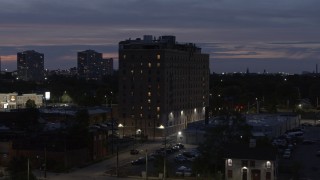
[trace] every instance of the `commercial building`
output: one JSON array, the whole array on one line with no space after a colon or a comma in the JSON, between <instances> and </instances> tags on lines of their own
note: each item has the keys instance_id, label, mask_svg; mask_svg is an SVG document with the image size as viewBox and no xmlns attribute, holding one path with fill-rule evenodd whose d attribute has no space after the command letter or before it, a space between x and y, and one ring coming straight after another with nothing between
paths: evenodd
<instances>
[{"instance_id":1,"label":"commercial building","mask_svg":"<svg viewBox=\"0 0 320 180\"><path fill-rule=\"evenodd\" d=\"M104 59L102 53L99 53L93 50L85 50L87 51L78 52L77 57L78 71L78 75L82 78L89 79L93 79L95 80L100 79L104 76L113 74L113 60L112 58L108 59Z\"/></svg>"},{"instance_id":2,"label":"commercial building","mask_svg":"<svg viewBox=\"0 0 320 180\"><path fill-rule=\"evenodd\" d=\"M29 51L25 51L17 53L17 67L18 79L24 80L27 81L43 81L44 79L44 54L37 52L33 50L27 50Z\"/></svg>"},{"instance_id":3,"label":"commercial building","mask_svg":"<svg viewBox=\"0 0 320 180\"><path fill-rule=\"evenodd\" d=\"M33 100L35 103L36 107L40 108L39 107L43 106L43 95L39 94L26 94L18 95L18 93L0 93L0 111L14 109L19 109L26 108L26 102L29 100Z\"/></svg>"},{"instance_id":4,"label":"commercial building","mask_svg":"<svg viewBox=\"0 0 320 180\"><path fill-rule=\"evenodd\" d=\"M267 137L270 139L275 138L282 135L287 131L296 128L300 126L301 116L297 114L291 113L281 113L277 114L250 114L246 115L246 120L248 124L252 127L252 132L253 136L259 137L260 136Z\"/></svg>"},{"instance_id":5,"label":"commercial building","mask_svg":"<svg viewBox=\"0 0 320 180\"><path fill-rule=\"evenodd\" d=\"M149 35L145 35L143 39L127 40L119 42L119 123L124 124L124 135L143 135L153 138L165 135L171 135L187 127L188 123L205 119L205 110L209 103L209 55L201 52L202 49L191 43L181 44L176 42L175 36L162 36L157 39ZM159 129L160 125L165 128Z\"/></svg>"}]
</instances>

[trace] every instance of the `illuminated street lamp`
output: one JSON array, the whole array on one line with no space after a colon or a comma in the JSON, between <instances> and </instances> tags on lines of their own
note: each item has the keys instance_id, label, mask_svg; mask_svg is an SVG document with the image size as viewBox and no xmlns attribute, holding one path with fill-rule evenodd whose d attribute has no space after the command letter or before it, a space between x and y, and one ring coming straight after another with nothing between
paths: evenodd
<instances>
[{"instance_id":1,"label":"illuminated street lamp","mask_svg":"<svg viewBox=\"0 0 320 180\"><path fill-rule=\"evenodd\" d=\"M122 139L124 136L124 125L120 123L118 126L118 128L122 128Z\"/></svg>"}]
</instances>

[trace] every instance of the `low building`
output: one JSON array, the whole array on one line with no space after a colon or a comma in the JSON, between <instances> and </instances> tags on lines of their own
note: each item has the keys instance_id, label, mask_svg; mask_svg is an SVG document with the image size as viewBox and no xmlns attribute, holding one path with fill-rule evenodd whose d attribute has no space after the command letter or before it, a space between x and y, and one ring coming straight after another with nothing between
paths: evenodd
<instances>
[{"instance_id":1,"label":"low building","mask_svg":"<svg viewBox=\"0 0 320 180\"><path fill-rule=\"evenodd\" d=\"M274 148L270 147L256 147L253 145L252 147L241 145L231 145L226 149L225 166L225 180L250 180L248 179L255 180L275 180L277 176L277 154Z\"/></svg>"},{"instance_id":2,"label":"low building","mask_svg":"<svg viewBox=\"0 0 320 180\"><path fill-rule=\"evenodd\" d=\"M32 100L34 101L37 108L39 108L43 106L43 100L44 96L41 94L36 94L32 93L30 94L26 94L18 95L18 93L0 93L0 110L20 109L26 108L26 103L28 100Z\"/></svg>"},{"instance_id":3,"label":"low building","mask_svg":"<svg viewBox=\"0 0 320 180\"><path fill-rule=\"evenodd\" d=\"M285 114L252 114L246 115L246 120L248 124L252 127L252 134L255 135L263 136L267 137L271 139L282 135L287 131L295 128L299 126L300 126L301 117L299 115L291 113L287 113Z\"/></svg>"}]
</instances>

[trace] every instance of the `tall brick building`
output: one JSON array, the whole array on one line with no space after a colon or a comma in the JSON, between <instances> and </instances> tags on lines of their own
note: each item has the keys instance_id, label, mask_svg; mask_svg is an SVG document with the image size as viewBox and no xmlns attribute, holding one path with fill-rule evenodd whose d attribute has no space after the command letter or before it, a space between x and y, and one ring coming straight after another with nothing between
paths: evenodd
<instances>
[{"instance_id":1,"label":"tall brick building","mask_svg":"<svg viewBox=\"0 0 320 180\"><path fill-rule=\"evenodd\" d=\"M177 43L174 36L162 36L157 39L149 35L145 35L143 39L138 38L134 40L127 40L119 42L119 123L124 125L123 134L128 135L139 134L146 135L150 138L173 134L185 128L188 123L205 119L205 108L209 103L209 55L201 53L201 49L194 44L190 43L182 44ZM161 125L165 126L165 130L158 128Z\"/></svg>"}]
</instances>

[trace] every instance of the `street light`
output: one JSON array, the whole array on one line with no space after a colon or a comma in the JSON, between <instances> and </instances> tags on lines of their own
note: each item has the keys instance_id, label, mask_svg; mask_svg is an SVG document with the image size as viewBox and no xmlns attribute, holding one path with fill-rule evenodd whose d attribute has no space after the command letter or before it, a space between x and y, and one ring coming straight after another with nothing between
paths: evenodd
<instances>
[{"instance_id":1,"label":"street light","mask_svg":"<svg viewBox=\"0 0 320 180\"><path fill-rule=\"evenodd\" d=\"M122 139L124 136L124 125L120 123L118 126L118 128L122 128Z\"/></svg>"},{"instance_id":2,"label":"street light","mask_svg":"<svg viewBox=\"0 0 320 180\"><path fill-rule=\"evenodd\" d=\"M166 131L165 126L161 125L160 124L159 129L163 129L164 131L164 146L165 144L164 151L164 163L163 176L163 180L167 179L166 178L166 149L167 151L166 144Z\"/></svg>"}]
</instances>

